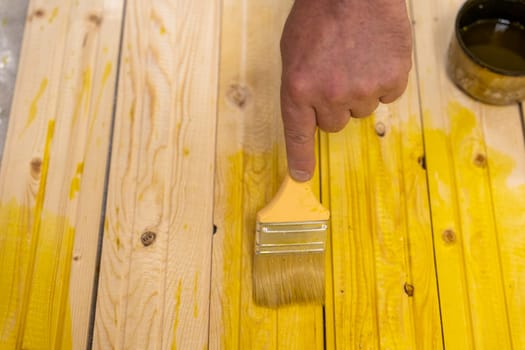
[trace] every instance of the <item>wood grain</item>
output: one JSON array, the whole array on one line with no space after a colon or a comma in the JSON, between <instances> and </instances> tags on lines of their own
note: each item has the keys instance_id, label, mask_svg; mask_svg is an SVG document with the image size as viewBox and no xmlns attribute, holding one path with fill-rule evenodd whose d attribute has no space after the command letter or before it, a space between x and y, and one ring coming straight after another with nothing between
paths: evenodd
<instances>
[{"instance_id":1,"label":"wood grain","mask_svg":"<svg viewBox=\"0 0 525 350\"><path fill-rule=\"evenodd\" d=\"M423 117L424 133L437 269L445 346L449 348L512 348L505 288L503 284L502 265L492 198L491 177L487 161L487 147L483 131L482 115L486 107L470 99L452 85L445 73L445 60L448 43L451 38L455 14L462 2L458 0L428 4L413 2L417 51L416 50ZM517 107L509 107L500 109L502 114L508 115L516 124Z\"/></svg>"},{"instance_id":2,"label":"wood grain","mask_svg":"<svg viewBox=\"0 0 525 350\"><path fill-rule=\"evenodd\" d=\"M205 1L157 1L136 0L127 2L122 62L121 66L104 238L99 294L95 324L94 348L204 348L208 341L208 312L209 306L212 224L215 129L218 62L219 4Z\"/></svg>"},{"instance_id":3,"label":"wood grain","mask_svg":"<svg viewBox=\"0 0 525 350\"><path fill-rule=\"evenodd\" d=\"M497 243L500 249L499 256L501 263L504 290L511 337L511 344L514 349L519 349L525 347L525 334L521 331L525 325L525 302L522 296L525 289L525 252L522 248L525 244L525 233L523 229L525 225L525 184L525 146L523 130L523 118L511 108L504 108L484 106L480 111L486 148L486 164L488 168L495 224L497 235Z\"/></svg>"},{"instance_id":4,"label":"wood grain","mask_svg":"<svg viewBox=\"0 0 525 350\"><path fill-rule=\"evenodd\" d=\"M283 24L292 2L248 0L244 1L224 1L221 52L219 115L215 207L215 222L218 230L214 238L214 258L213 262L210 347L214 349L261 349L265 348L308 349L319 349L323 347L323 334L322 311L319 306L297 306L274 310L253 305L251 264L253 257L253 237L255 230L255 213L265 205L276 192L285 170L285 156L279 104L280 57L278 44Z\"/></svg>"},{"instance_id":5,"label":"wood grain","mask_svg":"<svg viewBox=\"0 0 525 350\"><path fill-rule=\"evenodd\" d=\"M327 160L322 176L328 183L322 194L329 200L332 213L333 294L333 311L336 348L424 348L433 349L442 347L438 295L434 270L433 247L425 169L421 165L424 160L424 154L419 105L417 78L414 70L410 77L408 88L402 98L393 104L379 107L374 116L364 120L352 120L343 132L328 136L323 146L321 158Z\"/></svg>"},{"instance_id":6,"label":"wood grain","mask_svg":"<svg viewBox=\"0 0 525 350\"><path fill-rule=\"evenodd\" d=\"M111 0L86 2L34 0L30 3L14 100L0 178L1 226L8 229L3 232L0 247L2 254L2 270L6 272L2 285L9 285L9 295L2 298L2 315L0 319L2 330L0 343L8 348L85 348L87 338L103 190L115 78L115 74L107 67L115 64L118 48L122 2ZM81 196L90 200L79 202Z\"/></svg>"}]
</instances>

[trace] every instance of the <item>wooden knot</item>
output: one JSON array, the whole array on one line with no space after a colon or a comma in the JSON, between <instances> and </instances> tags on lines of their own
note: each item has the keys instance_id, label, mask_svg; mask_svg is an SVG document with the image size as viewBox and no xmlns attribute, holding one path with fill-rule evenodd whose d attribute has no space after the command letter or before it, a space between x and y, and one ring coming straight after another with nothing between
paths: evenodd
<instances>
[{"instance_id":1,"label":"wooden knot","mask_svg":"<svg viewBox=\"0 0 525 350\"><path fill-rule=\"evenodd\" d=\"M406 296L412 297L414 294L414 286L412 284L406 283L404 285L404 292L408 295Z\"/></svg>"},{"instance_id":2,"label":"wooden knot","mask_svg":"<svg viewBox=\"0 0 525 350\"><path fill-rule=\"evenodd\" d=\"M442 237L443 241L447 244L451 244L455 242L456 240L456 236L454 231L450 229L447 229L442 233Z\"/></svg>"},{"instance_id":3,"label":"wooden knot","mask_svg":"<svg viewBox=\"0 0 525 350\"><path fill-rule=\"evenodd\" d=\"M375 132L379 137L383 137L386 133L386 126L381 122L377 122L375 125Z\"/></svg>"},{"instance_id":4,"label":"wooden knot","mask_svg":"<svg viewBox=\"0 0 525 350\"><path fill-rule=\"evenodd\" d=\"M141 243L146 247L152 244L153 244L156 239L156 233L151 231L145 231L141 236Z\"/></svg>"},{"instance_id":5,"label":"wooden knot","mask_svg":"<svg viewBox=\"0 0 525 350\"><path fill-rule=\"evenodd\" d=\"M45 12L44 9L38 8L40 9L36 9L33 13L34 17L39 18L41 18L45 16Z\"/></svg>"},{"instance_id":6,"label":"wooden knot","mask_svg":"<svg viewBox=\"0 0 525 350\"><path fill-rule=\"evenodd\" d=\"M101 18L103 17L98 14L94 13L90 13L87 18L89 22L93 23L96 27L100 27L101 24L103 19Z\"/></svg>"},{"instance_id":7,"label":"wooden knot","mask_svg":"<svg viewBox=\"0 0 525 350\"><path fill-rule=\"evenodd\" d=\"M426 170L426 159L424 155L421 156L417 158L419 159L417 160L419 165L420 165L422 169Z\"/></svg>"},{"instance_id":8,"label":"wooden knot","mask_svg":"<svg viewBox=\"0 0 525 350\"><path fill-rule=\"evenodd\" d=\"M478 153L475 157L474 159L474 163L477 167L481 167L482 168L486 167L486 163L487 163L486 157L482 154Z\"/></svg>"},{"instance_id":9,"label":"wooden knot","mask_svg":"<svg viewBox=\"0 0 525 350\"><path fill-rule=\"evenodd\" d=\"M34 157L30 162L30 171L31 175L33 178L37 178L40 176L42 164L42 159L38 157Z\"/></svg>"},{"instance_id":10,"label":"wooden knot","mask_svg":"<svg viewBox=\"0 0 525 350\"><path fill-rule=\"evenodd\" d=\"M229 101L235 105L240 108L244 108L249 98L249 91L247 87L236 83L237 84L231 84L226 94L226 96L228 100Z\"/></svg>"}]
</instances>

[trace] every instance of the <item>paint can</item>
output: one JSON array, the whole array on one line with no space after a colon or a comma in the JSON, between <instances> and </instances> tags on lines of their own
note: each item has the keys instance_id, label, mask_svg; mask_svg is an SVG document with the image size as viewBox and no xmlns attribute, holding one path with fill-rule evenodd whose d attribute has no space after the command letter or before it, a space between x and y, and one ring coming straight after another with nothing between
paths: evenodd
<instances>
[{"instance_id":1,"label":"paint can","mask_svg":"<svg viewBox=\"0 0 525 350\"><path fill-rule=\"evenodd\" d=\"M499 105L508 105L525 99L525 0L467 0L460 9L456 17L454 32L448 51L447 72L454 83L470 96L485 103Z\"/></svg>"}]
</instances>

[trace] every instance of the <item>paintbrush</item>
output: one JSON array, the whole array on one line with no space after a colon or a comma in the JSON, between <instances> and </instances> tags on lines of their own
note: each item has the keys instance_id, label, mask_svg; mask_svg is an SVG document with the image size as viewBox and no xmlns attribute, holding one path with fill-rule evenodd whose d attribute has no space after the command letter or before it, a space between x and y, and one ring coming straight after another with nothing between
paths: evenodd
<instances>
[{"instance_id":1,"label":"paintbrush","mask_svg":"<svg viewBox=\"0 0 525 350\"><path fill-rule=\"evenodd\" d=\"M260 305L271 307L297 303L324 303L325 285L325 246L329 215L329 211L321 205L312 191L310 181L304 182L297 182L287 174L278 192L268 205L257 213L253 275L254 298L256 303Z\"/></svg>"}]
</instances>

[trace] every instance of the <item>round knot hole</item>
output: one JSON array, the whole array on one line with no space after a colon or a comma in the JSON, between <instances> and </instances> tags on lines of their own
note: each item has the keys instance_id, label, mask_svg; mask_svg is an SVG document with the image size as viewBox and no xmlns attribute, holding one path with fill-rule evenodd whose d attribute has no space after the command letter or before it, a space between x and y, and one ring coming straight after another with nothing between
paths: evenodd
<instances>
[{"instance_id":1,"label":"round knot hole","mask_svg":"<svg viewBox=\"0 0 525 350\"><path fill-rule=\"evenodd\" d=\"M406 296L412 297L414 294L414 286L412 284L406 283L404 285L404 292L408 295Z\"/></svg>"},{"instance_id":2,"label":"round knot hole","mask_svg":"<svg viewBox=\"0 0 525 350\"><path fill-rule=\"evenodd\" d=\"M375 125L375 132L379 137L383 137L386 133L386 128L385 124L381 122L377 122Z\"/></svg>"},{"instance_id":3,"label":"round knot hole","mask_svg":"<svg viewBox=\"0 0 525 350\"><path fill-rule=\"evenodd\" d=\"M446 229L442 234L442 238L443 240L446 244L451 244L455 242L456 240L456 235L454 231L450 229Z\"/></svg>"},{"instance_id":4,"label":"round knot hole","mask_svg":"<svg viewBox=\"0 0 525 350\"><path fill-rule=\"evenodd\" d=\"M481 167L482 168L486 167L486 163L487 163L486 157L482 154L478 153L475 157L474 159L474 163L477 167Z\"/></svg>"},{"instance_id":5,"label":"round knot hole","mask_svg":"<svg viewBox=\"0 0 525 350\"><path fill-rule=\"evenodd\" d=\"M146 247L152 244L153 244L156 239L156 233L151 231L145 231L141 236L141 243Z\"/></svg>"}]
</instances>

